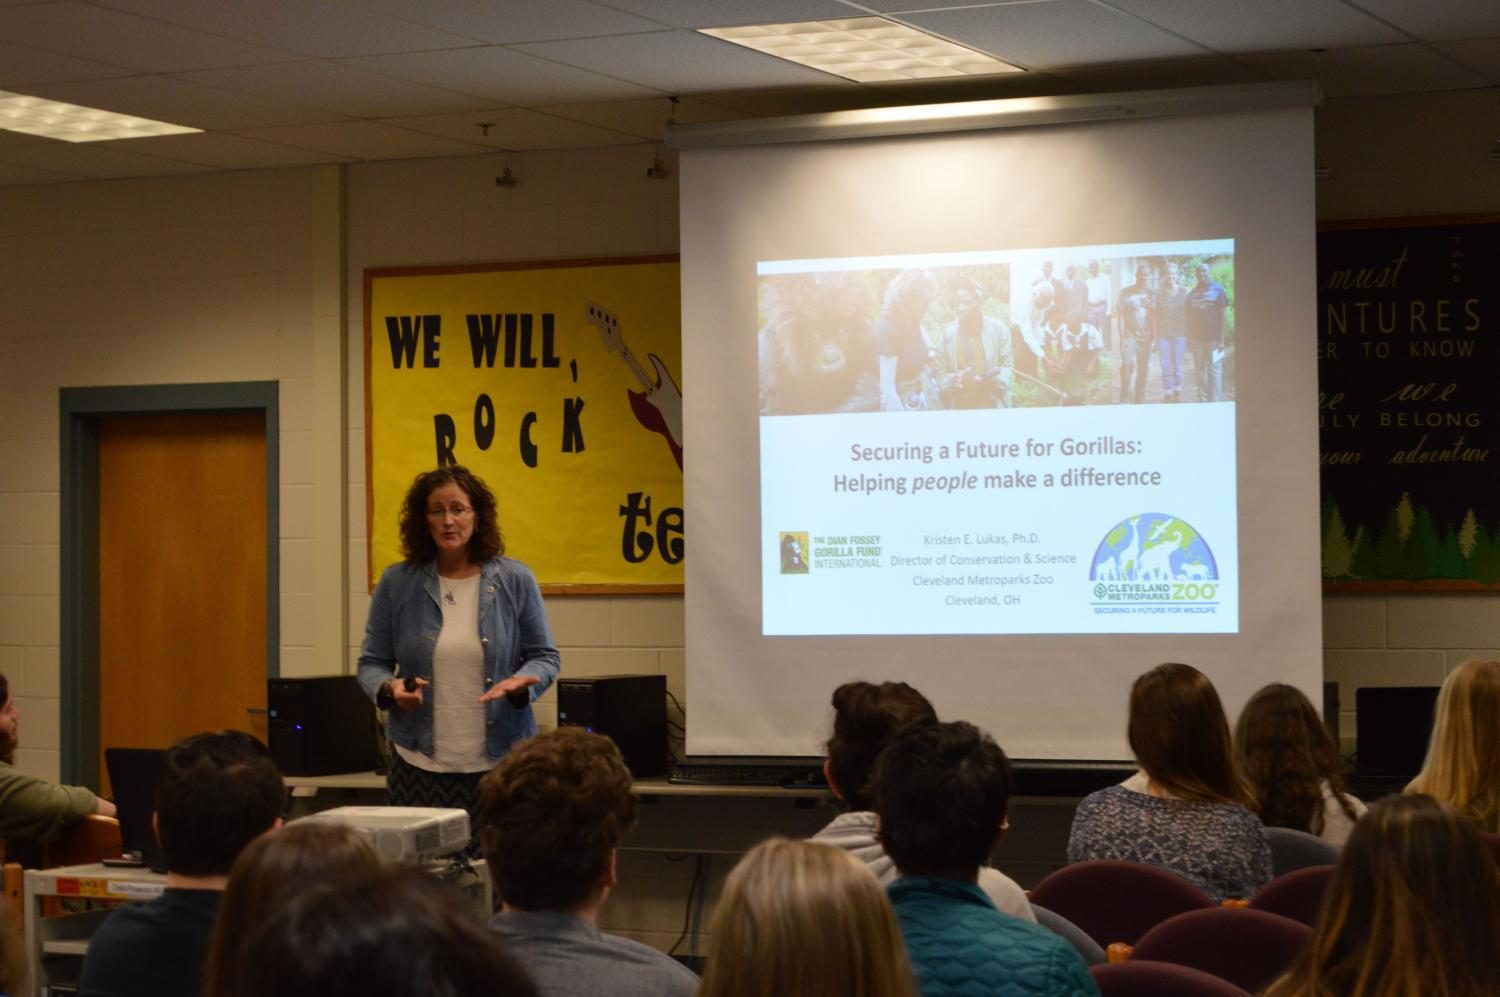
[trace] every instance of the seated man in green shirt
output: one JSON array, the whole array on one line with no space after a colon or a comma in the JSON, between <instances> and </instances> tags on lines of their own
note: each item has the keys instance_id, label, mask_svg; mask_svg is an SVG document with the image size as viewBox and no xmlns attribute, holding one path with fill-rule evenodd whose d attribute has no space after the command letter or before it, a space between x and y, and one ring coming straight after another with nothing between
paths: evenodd
<instances>
[{"instance_id":1,"label":"seated man in green shirt","mask_svg":"<svg viewBox=\"0 0 1500 997\"><path fill-rule=\"evenodd\" d=\"M44 839L89 814L115 815L116 809L112 802L98 797L87 788L59 785L22 773L14 767L20 715L6 677L0 674L0 837L9 838Z\"/></svg>"}]
</instances>

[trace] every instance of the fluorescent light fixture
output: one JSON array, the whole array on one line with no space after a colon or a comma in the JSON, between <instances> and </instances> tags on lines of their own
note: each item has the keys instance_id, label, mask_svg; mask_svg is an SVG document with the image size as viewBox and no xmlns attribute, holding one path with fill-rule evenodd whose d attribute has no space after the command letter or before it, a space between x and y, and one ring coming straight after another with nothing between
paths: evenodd
<instances>
[{"instance_id":1,"label":"fluorescent light fixture","mask_svg":"<svg viewBox=\"0 0 1500 997\"><path fill-rule=\"evenodd\" d=\"M698 29L702 33L818 70L863 83L988 75L1023 71L990 56L881 17L870 16L845 19Z\"/></svg>"},{"instance_id":2,"label":"fluorescent light fixture","mask_svg":"<svg viewBox=\"0 0 1500 997\"><path fill-rule=\"evenodd\" d=\"M63 102L0 90L0 129L78 143L200 132L199 129Z\"/></svg>"}]
</instances>

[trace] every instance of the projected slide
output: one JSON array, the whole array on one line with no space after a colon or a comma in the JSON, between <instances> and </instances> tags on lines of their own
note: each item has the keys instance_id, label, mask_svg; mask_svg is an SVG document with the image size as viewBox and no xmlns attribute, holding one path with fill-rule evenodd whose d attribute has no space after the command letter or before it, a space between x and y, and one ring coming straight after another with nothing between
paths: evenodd
<instances>
[{"instance_id":1,"label":"projected slide","mask_svg":"<svg viewBox=\"0 0 1500 997\"><path fill-rule=\"evenodd\" d=\"M767 261L758 264L762 619L766 635L1236 633L1239 625L1235 434L1235 264L1232 239L894 257Z\"/></svg>"}]
</instances>

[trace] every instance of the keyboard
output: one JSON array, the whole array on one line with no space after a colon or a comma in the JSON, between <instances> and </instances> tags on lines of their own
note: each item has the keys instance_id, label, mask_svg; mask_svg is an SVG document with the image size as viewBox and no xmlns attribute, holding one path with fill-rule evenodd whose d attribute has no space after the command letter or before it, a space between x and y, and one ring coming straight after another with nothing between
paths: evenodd
<instances>
[{"instance_id":1,"label":"keyboard","mask_svg":"<svg viewBox=\"0 0 1500 997\"><path fill-rule=\"evenodd\" d=\"M674 766L668 780L675 784L704 785L774 786L809 788L826 788L827 784L822 771L823 758L725 756L690 756Z\"/></svg>"}]
</instances>

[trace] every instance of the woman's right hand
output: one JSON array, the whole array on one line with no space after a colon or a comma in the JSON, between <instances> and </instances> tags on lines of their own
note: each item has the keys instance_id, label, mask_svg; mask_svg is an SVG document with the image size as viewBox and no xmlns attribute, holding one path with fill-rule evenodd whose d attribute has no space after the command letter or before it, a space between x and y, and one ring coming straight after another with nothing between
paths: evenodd
<instances>
[{"instance_id":1,"label":"woman's right hand","mask_svg":"<svg viewBox=\"0 0 1500 997\"><path fill-rule=\"evenodd\" d=\"M407 691L404 680L400 679L392 679L390 687L395 706L404 711L409 712L420 709L425 701L424 688L429 685L428 680L418 677L413 679L415 688L411 691Z\"/></svg>"}]
</instances>

